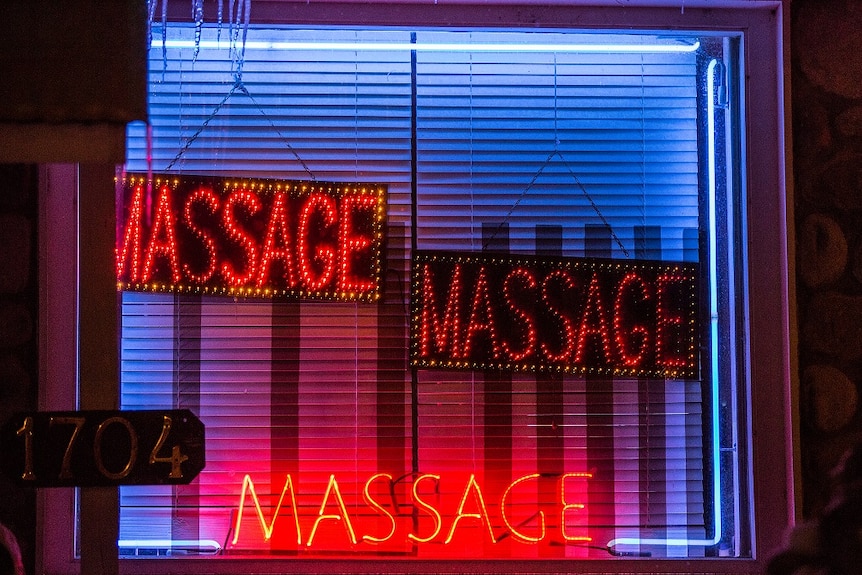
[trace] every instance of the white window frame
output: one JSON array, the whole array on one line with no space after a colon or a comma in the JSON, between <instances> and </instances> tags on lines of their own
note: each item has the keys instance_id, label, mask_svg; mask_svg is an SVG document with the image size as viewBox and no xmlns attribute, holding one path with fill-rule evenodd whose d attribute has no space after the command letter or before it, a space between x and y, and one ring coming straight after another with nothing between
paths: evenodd
<instances>
[{"instance_id":1,"label":"white window frame","mask_svg":"<svg viewBox=\"0 0 862 575\"><path fill-rule=\"evenodd\" d=\"M792 206L788 153L787 33L789 2L777 0L644 0L585 2L570 1L504 0L481 2L410 0L393 2L254 0L252 21L279 24L340 26L561 27L670 30L739 31L744 37L740 75L746 78L743 97L745 121L742 126L742 183L747 213L746 252L748 272L744 302L749 331L746 345L748 387L744 390L748 420L741 425L747 436L744 457L749 469L750 515L752 519L753 559L657 559L461 561L458 568L473 572L513 573L526 571L605 573L611 570L620 573L763 573L767 559L783 544L785 533L795 520L796 451L798 433L794 416L796 373ZM101 215L94 210L80 210L78 221L67 216L77 200L77 172L72 166L43 168L42 229L44 235L41 279L44 294L40 310L41 351L40 406L42 410L72 409L76 406L78 316L87 312L87 289L82 289L75 305L73 276L81 286L105 277L87 267L87 253L77 253L77 230L93 226ZM277 573L445 572L455 567L452 561L255 559L229 558L118 561L120 573ZM37 559L39 573L79 573L82 569L73 552L74 497L72 489L40 490ZM105 388L105 383L80 378L80 396L92 396ZM116 354L116 348L95 351L86 344L81 349L80 364L94 364L93 353ZM110 488L87 496L110 509L116 500ZM171 3L171 19L188 20L187 4ZM112 541L102 541L103 549L111 549Z\"/></svg>"}]
</instances>

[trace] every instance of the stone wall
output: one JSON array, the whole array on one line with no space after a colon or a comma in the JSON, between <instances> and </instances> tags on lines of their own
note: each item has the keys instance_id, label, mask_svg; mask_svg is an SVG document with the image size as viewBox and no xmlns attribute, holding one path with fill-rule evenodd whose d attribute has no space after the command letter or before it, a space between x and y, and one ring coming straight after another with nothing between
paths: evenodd
<instances>
[{"instance_id":1,"label":"stone wall","mask_svg":"<svg viewBox=\"0 0 862 575\"><path fill-rule=\"evenodd\" d=\"M38 351L37 327L38 286L37 279L37 219L38 175L36 165L0 164L0 423L5 423L16 411L35 410L37 406ZM0 522L9 527L19 540L27 573L34 573L35 548L35 490L18 488L8 477L0 475Z\"/></svg>"},{"instance_id":2,"label":"stone wall","mask_svg":"<svg viewBox=\"0 0 862 575\"><path fill-rule=\"evenodd\" d=\"M829 495L830 472L851 444L862 441L862 418L859 406L859 384L862 379L862 177L862 3L858 0L794 0L792 8L792 69L793 149L797 243L797 294L799 333L801 442L804 516L809 518L821 511Z\"/></svg>"}]
</instances>

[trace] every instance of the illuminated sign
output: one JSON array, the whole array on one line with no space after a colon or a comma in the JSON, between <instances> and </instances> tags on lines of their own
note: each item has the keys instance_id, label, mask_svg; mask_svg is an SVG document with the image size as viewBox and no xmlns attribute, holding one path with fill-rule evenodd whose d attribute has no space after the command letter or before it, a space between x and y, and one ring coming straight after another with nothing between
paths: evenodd
<instances>
[{"instance_id":1,"label":"illuminated sign","mask_svg":"<svg viewBox=\"0 0 862 575\"><path fill-rule=\"evenodd\" d=\"M240 550L260 543L277 541L277 547L282 550L320 548L360 551L363 545L375 550L422 546L437 546L442 553L446 547L461 544L507 544L585 545L593 541L587 529L584 499L592 474L585 472L567 472L553 478L553 492L541 493L547 477L537 473L526 474L513 480L499 493L487 493L480 480L473 473L458 479L433 473L414 473L396 480L388 473L372 473L363 483L351 474L344 483L358 492L344 491L336 474L330 474L327 482L311 492L301 488L291 474L286 474L279 490L274 483L269 494L260 496L250 475L244 477L232 526L228 549Z\"/></svg>"},{"instance_id":2,"label":"illuminated sign","mask_svg":"<svg viewBox=\"0 0 862 575\"><path fill-rule=\"evenodd\" d=\"M427 368L495 369L659 378L695 378L698 374L698 331L697 268L694 264L616 260L546 258L505 255L419 252L414 259L412 285L412 365Z\"/></svg>"},{"instance_id":3,"label":"illuminated sign","mask_svg":"<svg viewBox=\"0 0 862 575\"><path fill-rule=\"evenodd\" d=\"M240 296L374 301L379 297L386 189L378 185L164 176L154 176L151 181L143 176L128 175L122 183L124 213L117 239L117 276L119 289Z\"/></svg>"},{"instance_id":4,"label":"illuminated sign","mask_svg":"<svg viewBox=\"0 0 862 575\"><path fill-rule=\"evenodd\" d=\"M3 426L0 441L3 455L0 465L6 474L23 485L38 487L189 484L205 466L204 425L190 410L173 410L112 411L108 410L41 412L18 414Z\"/></svg>"}]
</instances>

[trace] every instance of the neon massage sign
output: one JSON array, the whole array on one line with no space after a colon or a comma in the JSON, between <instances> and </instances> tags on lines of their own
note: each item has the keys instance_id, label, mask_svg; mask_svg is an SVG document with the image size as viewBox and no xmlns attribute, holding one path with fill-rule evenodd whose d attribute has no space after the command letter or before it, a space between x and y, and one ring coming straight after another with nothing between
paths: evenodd
<instances>
[{"instance_id":1,"label":"neon massage sign","mask_svg":"<svg viewBox=\"0 0 862 575\"><path fill-rule=\"evenodd\" d=\"M154 176L150 181L146 176L127 175L121 183L124 212L116 243L118 289L215 295L373 301L379 298L385 205L385 187L374 185L194 177Z\"/></svg>"},{"instance_id":2,"label":"neon massage sign","mask_svg":"<svg viewBox=\"0 0 862 575\"><path fill-rule=\"evenodd\" d=\"M283 483L272 484L269 493L259 494L250 475L244 477L225 550L229 552L250 552L265 547L285 553L342 552L429 557L447 557L482 554L489 556L518 556L519 552L529 555L542 548L565 546L585 550L592 548L584 499L593 474L586 472L569 472L554 476L536 473L526 474L509 481L483 481L474 474L412 473L396 479L389 473L377 472L362 478L350 473L341 478L333 473L324 481L315 481L316 488L301 487L293 475L283 475Z\"/></svg>"}]
</instances>

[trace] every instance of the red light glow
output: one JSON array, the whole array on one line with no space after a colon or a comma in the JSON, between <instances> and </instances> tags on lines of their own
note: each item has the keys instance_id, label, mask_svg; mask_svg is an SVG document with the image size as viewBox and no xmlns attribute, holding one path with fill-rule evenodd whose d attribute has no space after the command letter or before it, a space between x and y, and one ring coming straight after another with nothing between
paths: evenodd
<instances>
[{"instance_id":1,"label":"red light glow","mask_svg":"<svg viewBox=\"0 0 862 575\"><path fill-rule=\"evenodd\" d=\"M239 296L373 301L379 298L386 189L380 186L360 184L353 185L262 180L231 180L216 178L154 176L151 187L156 197L152 224L145 216L147 178L130 175L121 183L125 220L117 241L116 262L118 289Z\"/></svg>"},{"instance_id":2,"label":"red light glow","mask_svg":"<svg viewBox=\"0 0 862 575\"><path fill-rule=\"evenodd\" d=\"M410 491L396 490L392 476L385 473L371 474L362 487L362 504L357 493L343 492L335 473L331 474L323 492L302 492L291 475L287 474L276 504L262 503L249 474L244 477L228 550L239 551L263 541L272 542L277 529L296 534L294 546L292 537L282 537L279 541L291 543L280 551L316 550L361 552L364 545L370 551L379 546L398 548L435 545L443 556L456 539L476 544L479 536L489 545L522 544L576 545L592 542L585 526L585 505L582 501L592 473L565 473L558 478L559 500L540 501L537 490L540 475L535 473L518 477L508 485L499 499L489 499L476 475L469 474L457 499L452 484L441 485L454 480L435 474L415 474ZM243 528L249 496L260 529ZM546 510L548 515L560 518L559 529L552 532L546 529ZM359 487L354 477L345 483ZM524 499L533 489L532 503ZM518 492L517 505L512 504L514 492ZM530 513L526 522L522 516L526 512Z\"/></svg>"},{"instance_id":3,"label":"red light glow","mask_svg":"<svg viewBox=\"0 0 862 575\"><path fill-rule=\"evenodd\" d=\"M695 264L593 259L557 259L446 253L419 253L415 259L412 287L412 362L417 368L502 369L517 371L550 371L581 374L662 378L695 378L698 372L698 332L697 269Z\"/></svg>"}]
</instances>

